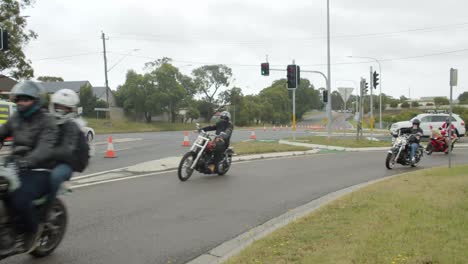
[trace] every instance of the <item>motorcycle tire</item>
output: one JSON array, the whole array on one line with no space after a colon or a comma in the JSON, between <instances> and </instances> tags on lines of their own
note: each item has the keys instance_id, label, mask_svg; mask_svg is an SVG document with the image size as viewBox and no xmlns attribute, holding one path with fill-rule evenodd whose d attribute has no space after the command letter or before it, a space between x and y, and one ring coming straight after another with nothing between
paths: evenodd
<instances>
[{"instance_id":1,"label":"motorcycle tire","mask_svg":"<svg viewBox=\"0 0 468 264\"><path fill-rule=\"evenodd\" d=\"M60 199L56 198L52 205L50 210L48 219L44 223L44 228L38 242L38 244L35 249L31 252L29 254L36 258L40 258L45 257L49 255L58 247L62 240L66 232L68 221L68 215L67 210L64 204Z\"/></svg>"},{"instance_id":2,"label":"motorcycle tire","mask_svg":"<svg viewBox=\"0 0 468 264\"><path fill-rule=\"evenodd\" d=\"M433 152L433 147L431 143L429 143L426 148L426 153L427 155L431 155Z\"/></svg>"},{"instance_id":3,"label":"motorcycle tire","mask_svg":"<svg viewBox=\"0 0 468 264\"><path fill-rule=\"evenodd\" d=\"M394 161L395 155L392 153L388 153L386 158L386 162L385 162L387 169L389 169L390 170L394 168L396 162Z\"/></svg>"},{"instance_id":4,"label":"motorcycle tire","mask_svg":"<svg viewBox=\"0 0 468 264\"><path fill-rule=\"evenodd\" d=\"M225 163L223 167L223 170L222 171L218 171L218 175L221 176L225 175L229 170L231 166L231 157L227 158L230 160L227 161L223 163Z\"/></svg>"},{"instance_id":5,"label":"motorcycle tire","mask_svg":"<svg viewBox=\"0 0 468 264\"><path fill-rule=\"evenodd\" d=\"M179 180L183 182L188 180L191 176L192 175L194 170L187 167L184 168L184 164L186 163L188 159L192 159L191 164L186 166L191 166L193 161L195 160L195 156L196 156L194 152L187 152L183 157L180 162L178 168L178 176ZM183 175L184 173L185 175L185 176ZM185 172L184 170L185 168Z\"/></svg>"}]
</instances>

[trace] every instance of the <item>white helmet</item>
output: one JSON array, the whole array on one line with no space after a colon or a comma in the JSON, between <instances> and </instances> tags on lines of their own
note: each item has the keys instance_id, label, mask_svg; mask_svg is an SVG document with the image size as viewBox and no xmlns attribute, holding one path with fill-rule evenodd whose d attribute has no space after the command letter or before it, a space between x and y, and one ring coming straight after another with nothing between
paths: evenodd
<instances>
[{"instance_id":1,"label":"white helmet","mask_svg":"<svg viewBox=\"0 0 468 264\"><path fill-rule=\"evenodd\" d=\"M223 111L220 115L220 119L226 119L228 122L231 118L231 116L229 112L227 111Z\"/></svg>"},{"instance_id":2,"label":"white helmet","mask_svg":"<svg viewBox=\"0 0 468 264\"><path fill-rule=\"evenodd\" d=\"M49 109L50 113L56 117L59 124L63 123L67 120L77 117L77 107L80 101L77 93L72 90L68 89L61 89L53 94L50 100ZM56 105L64 106L69 108L73 111L69 112L66 112L59 109L56 109Z\"/></svg>"}]
</instances>

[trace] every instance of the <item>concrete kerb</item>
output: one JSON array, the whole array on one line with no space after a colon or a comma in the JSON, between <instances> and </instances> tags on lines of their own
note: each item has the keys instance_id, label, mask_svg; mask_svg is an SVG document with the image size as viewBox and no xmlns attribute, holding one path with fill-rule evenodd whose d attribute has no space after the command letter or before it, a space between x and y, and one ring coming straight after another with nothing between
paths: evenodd
<instances>
[{"instance_id":1,"label":"concrete kerb","mask_svg":"<svg viewBox=\"0 0 468 264\"><path fill-rule=\"evenodd\" d=\"M285 226L290 223L309 214L343 196L357 190L369 185L398 176L398 175L391 176L355 185L327 194L304 205L291 210L286 213L268 221L260 226L251 229L230 240L223 243L206 253L186 263L189 264L214 264L223 263L231 257L239 253L256 241L270 234L280 228Z\"/></svg>"},{"instance_id":2,"label":"concrete kerb","mask_svg":"<svg viewBox=\"0 0 468 264\"><path fill-rule=\"evenodd\" d=\"M168 157L162 159L150 161L126 167L111 170L84 175L76 177L71 180L72 184L80 184L97 181L136 175L146 173L155 172L153 173L168 171L177 169L180 161L182 157ZM238 162L256 160L278 158L299 156L310 155L318 153L321 150L315 149L304 151L295 151L287 152L269 153L249 155L233 156L233 163Z\"/></svg>"},{"instance_id":3,"label":"concrete kerb","mask_svg":"<svg viewBox=\"0 0 468 264\"><path fill-rule=\"evenodd\" d=\"M293 142L285 140L280 140L279 143L281 144L285 144L295 146L310 147L308 148L321 149L333 150L342 151L352 151L356 152L375 151L387 150L391 147L377 147L357 148L349 148L336 146L332 146L313 144L297 142Z\"/></svg>"}]
</instances>

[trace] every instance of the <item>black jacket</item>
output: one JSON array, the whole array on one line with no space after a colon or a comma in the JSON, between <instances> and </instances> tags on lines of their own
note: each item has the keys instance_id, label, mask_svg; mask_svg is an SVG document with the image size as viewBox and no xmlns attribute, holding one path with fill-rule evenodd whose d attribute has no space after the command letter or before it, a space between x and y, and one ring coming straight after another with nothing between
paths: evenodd
<instances>
[{"instance_id":1,"label":"black jacket","mask_svg":"<svg viewBox=\"0 0 468 264\"><path fill-rule=\"evenodd\" d=\"M42 110L39 110L27 118L21 117L18 112L14 113L8 121L0 127L0 141L2 141L9 136L13 137L13 154L15 150L24 147L26 147L30 150L20 155L21 159L26 162L29 168L51 168L53 160L52 151L57 141L57 127L54 118Z\"/></svg>"},{"instance_id":2,"label":"black jacket","mask_svg":"<svg viewBox=\"0 0 468 264\"><path fill-rule=\"evenodd\" d=\"M217 125L209 126L202 128L202 130L207 131L212 131L216 130L216 135L221 135L223 138L227 146L228 144L229 146L231 136L234 128L232 123L230 122L229 122L220 121L215 124ZM226 133L222 135L221 134L222 132Z\"/></svg>"},{"instance_id":3,"label":"black jacket","mask_svg":"<svg viewBox=\"0 0 468 264\"><path fill-rule=\"evenodd\" d=\"M67 164L74 169L78 158L74 156L74 154L78 148L78 142L79 136L83 136L80 134L83 133L80 128L76 122L72 120L69 120L64 123L58 126L59 131L58 134L58 139L57 143L52 152L52 157L56 163L63 163Z\"/></svg>"},{"instance_id":4,"label":"black jacket","mask_svg":"<svg viewBox=\"0 0 468 264\"><path fill-rule=\"evenodd\" d=\"M419 136L422 136L423 134L423 130L419 127L416 129L415 129L412 127L408 128L401 128L401 133L413 135L410 139L410 143L420 143L420 138L418 139L417 140L416 136L419 132Z\"/></svg>"}]
</instances>

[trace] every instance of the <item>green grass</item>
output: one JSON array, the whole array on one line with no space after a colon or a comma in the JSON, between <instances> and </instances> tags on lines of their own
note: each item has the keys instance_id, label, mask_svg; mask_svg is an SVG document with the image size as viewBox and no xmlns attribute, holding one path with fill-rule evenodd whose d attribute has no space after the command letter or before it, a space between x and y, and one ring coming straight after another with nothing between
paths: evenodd
<instances>
[{"instance_id":1,"label":"green grass","mask_svg":"<svg viewBox=\"0 0 468 264\"><path fill-rule=\"evenodd\" d=\"M356 138L332 138L317 136L311 136L309 137L304 137L296 138L296 141L303 143L317 144L320 145L334 146L354 148L375 147L390 147L392 143L384 141L371 141L364 139L358 141Z\"/></svg>"},{"instance_id":2,"label":"green grass","mask_svg":"<svg viewBox=\"0 0 468 264\"><path fill-rule=\"evenodd\" d=\"M320 209L308 216L292 223L264 238L255 242L248 248L229 260L227 264L242 263L319 263L323 264L330 263L336 264L347 263L399 263L432 263L468 263L468 166L460 166L452 169L440 168L413 172L372 185L343 197Z\"/></svg>"},{"instance_id":3,"label":"green grass","mask_svg":"<svg viewBox=\"0 0 468 264\"><path fill-rule=\"evenodd\" d=\"M278 152L299 151L303 151L310 150L310 148L280 144L277 142L271 142L251 141L246 142L240 142L232 144L234 148L234 150L238 155L255 154L265 153Z\"/></svg>"},{"instance_id":4,"label":"green grass","mask_svg":"<svg viewBox=\"0 0 468 264\"><path fill-rule=\"evenodd\" d=\"M119 120L113 120L111 121L103 119L95 119L87 118L86 120L89 126L93 128L95 132L100 134L113 133L121 133L144 132L176 131L191 130L197 129L195 123L190 124L190 123L185 124L179 123L157 122L149 124L141 122L135 122ZM207 124L201 124L203 126Z\"/></svg>"}]
</instances>

